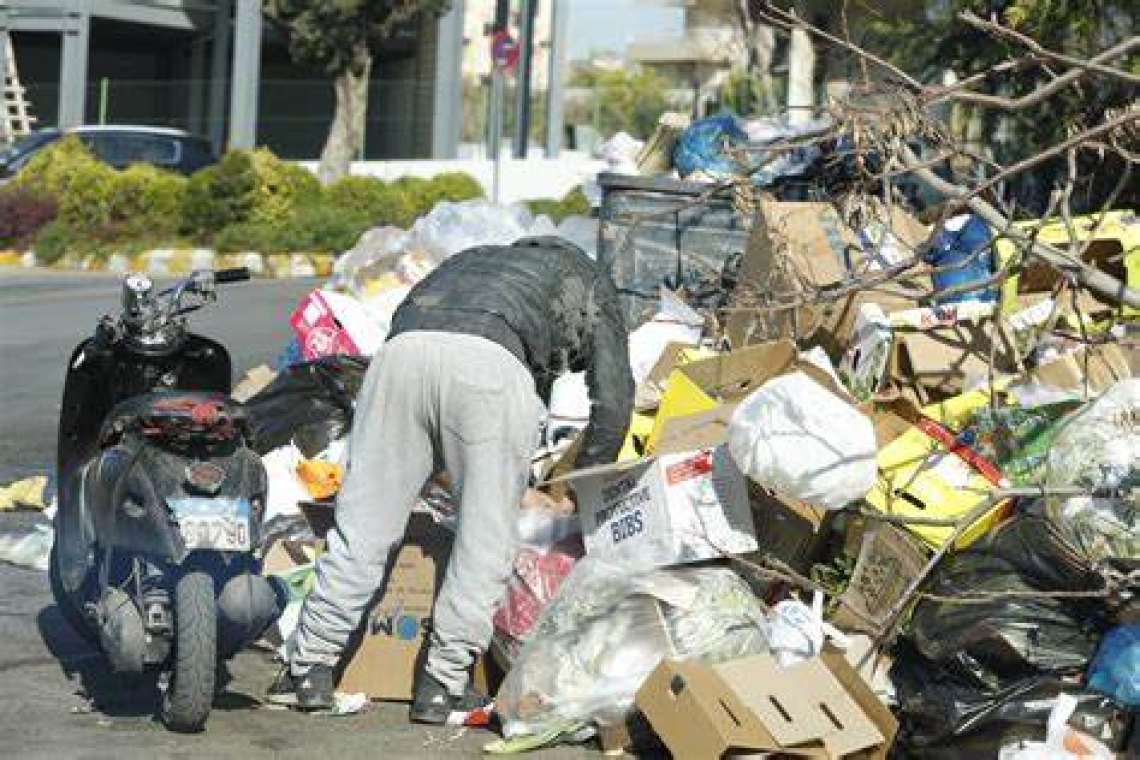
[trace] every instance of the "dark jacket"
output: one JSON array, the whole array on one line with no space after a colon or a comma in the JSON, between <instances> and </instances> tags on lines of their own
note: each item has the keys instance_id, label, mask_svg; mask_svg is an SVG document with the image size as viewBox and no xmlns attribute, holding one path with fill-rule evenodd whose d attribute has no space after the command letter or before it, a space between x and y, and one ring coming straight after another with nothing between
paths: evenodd
<instances>
[{"instance_id":1,"label":"dark jacket","mask_svg":"<svg viewBox=\"0 0 1140 760\"><path fill-rule=\"evenodd\" d=\"M511 246L489 246L473 248L452 256L423 281L416 285L394 315L389 337L413 330L435 330L470 334L493 340L509 350L532 371L540 397L547 401L554 378L566 371L586 371L591 405L591 417L576 464L581 467L614 461L621 447L632 412L634 388L628 357L628 337L615 287L608 274L577 247L554 236L522 239Z\"/></svg>"}]
</instances>

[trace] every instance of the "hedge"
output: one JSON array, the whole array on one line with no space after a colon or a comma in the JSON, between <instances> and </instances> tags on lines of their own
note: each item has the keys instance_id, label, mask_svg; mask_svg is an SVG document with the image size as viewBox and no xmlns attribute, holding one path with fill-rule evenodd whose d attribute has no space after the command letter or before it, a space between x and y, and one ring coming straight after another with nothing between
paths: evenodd
<instances>
[{"instance_id":1,"label":"hedge","mask_svg":"<svg viewBox=\"0 0 1140 760\"><path fill-rule=\"evenodd\" d=\"M406 177L390 183L371 177L347 177L324 188L310 171L280 159L267 149L227 152L218 163L187 178L149 165L135 165L119 172L95 158L79 140L69 136L36 156L9 184L0 188L0 249L33 247L41 259L50 262L69 252L104 257L114 252L133 254L153 247L212 247L224 253L244 251L277 252L343 251L351 248L366 229L387 224L406 228L441 201L463 201L484 195L476 179L461 172L444 173L429 179ZM562 199L530 203L532 210L559 219L572 213L586 213L589 207L579 192Z\"/></svg>"}]
</instances>

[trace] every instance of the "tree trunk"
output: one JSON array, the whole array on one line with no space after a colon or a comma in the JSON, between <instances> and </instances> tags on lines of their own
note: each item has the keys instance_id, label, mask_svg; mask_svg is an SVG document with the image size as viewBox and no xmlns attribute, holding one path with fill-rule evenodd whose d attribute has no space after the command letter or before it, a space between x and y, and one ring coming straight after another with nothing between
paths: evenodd
<instances>
[{"instance_id":1,"label":"tree trunk","mask_svg":"<svg viewBox=\"0 0 1140 760\"><path fill-rule=\"evenodd\" d=\"M320 181L327 185L349 174L352 160L357 156L363 147L366 114L368 102L368 89L373 56L366 46L362 46L355 52L356 64L338 75L334 81L336 102L334 115L321 156L318 174Z\"/></svg>"}]
</instances>

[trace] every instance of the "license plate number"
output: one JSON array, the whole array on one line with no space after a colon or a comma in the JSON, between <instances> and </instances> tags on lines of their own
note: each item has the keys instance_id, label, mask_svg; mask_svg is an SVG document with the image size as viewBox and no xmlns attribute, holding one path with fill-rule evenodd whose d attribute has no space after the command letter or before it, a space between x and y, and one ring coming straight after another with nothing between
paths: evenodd
<instances>
[{"instance_id":1,"label":"license plate number","mask_svg":"<svg viewBox=\"0 0 1140 760\"><path fill-rule=\"evenodd\" d=\"M251 545L250 533L249 502L243 499L218 499L190 498L175 501L171 504L187 549L208 549L228 551L248 551Z\"/></svg>"}]
</instances>

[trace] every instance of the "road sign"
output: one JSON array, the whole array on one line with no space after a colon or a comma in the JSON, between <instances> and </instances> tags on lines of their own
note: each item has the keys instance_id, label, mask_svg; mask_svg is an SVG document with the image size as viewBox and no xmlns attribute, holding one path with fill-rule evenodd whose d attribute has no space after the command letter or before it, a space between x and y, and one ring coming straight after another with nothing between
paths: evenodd
<instances>
[{"instance_id":1,"label":"road sign","mask_svg":"<svg viewBox=\"0 0 1140 760\"><path fill-rule=\"evenodd\" d=\"M520 50L519 43L505 29L494 33L491 42L491 53L493 62L495 66L505 70L513 69L519 60Z\"/></svg>"}]
</instances>

